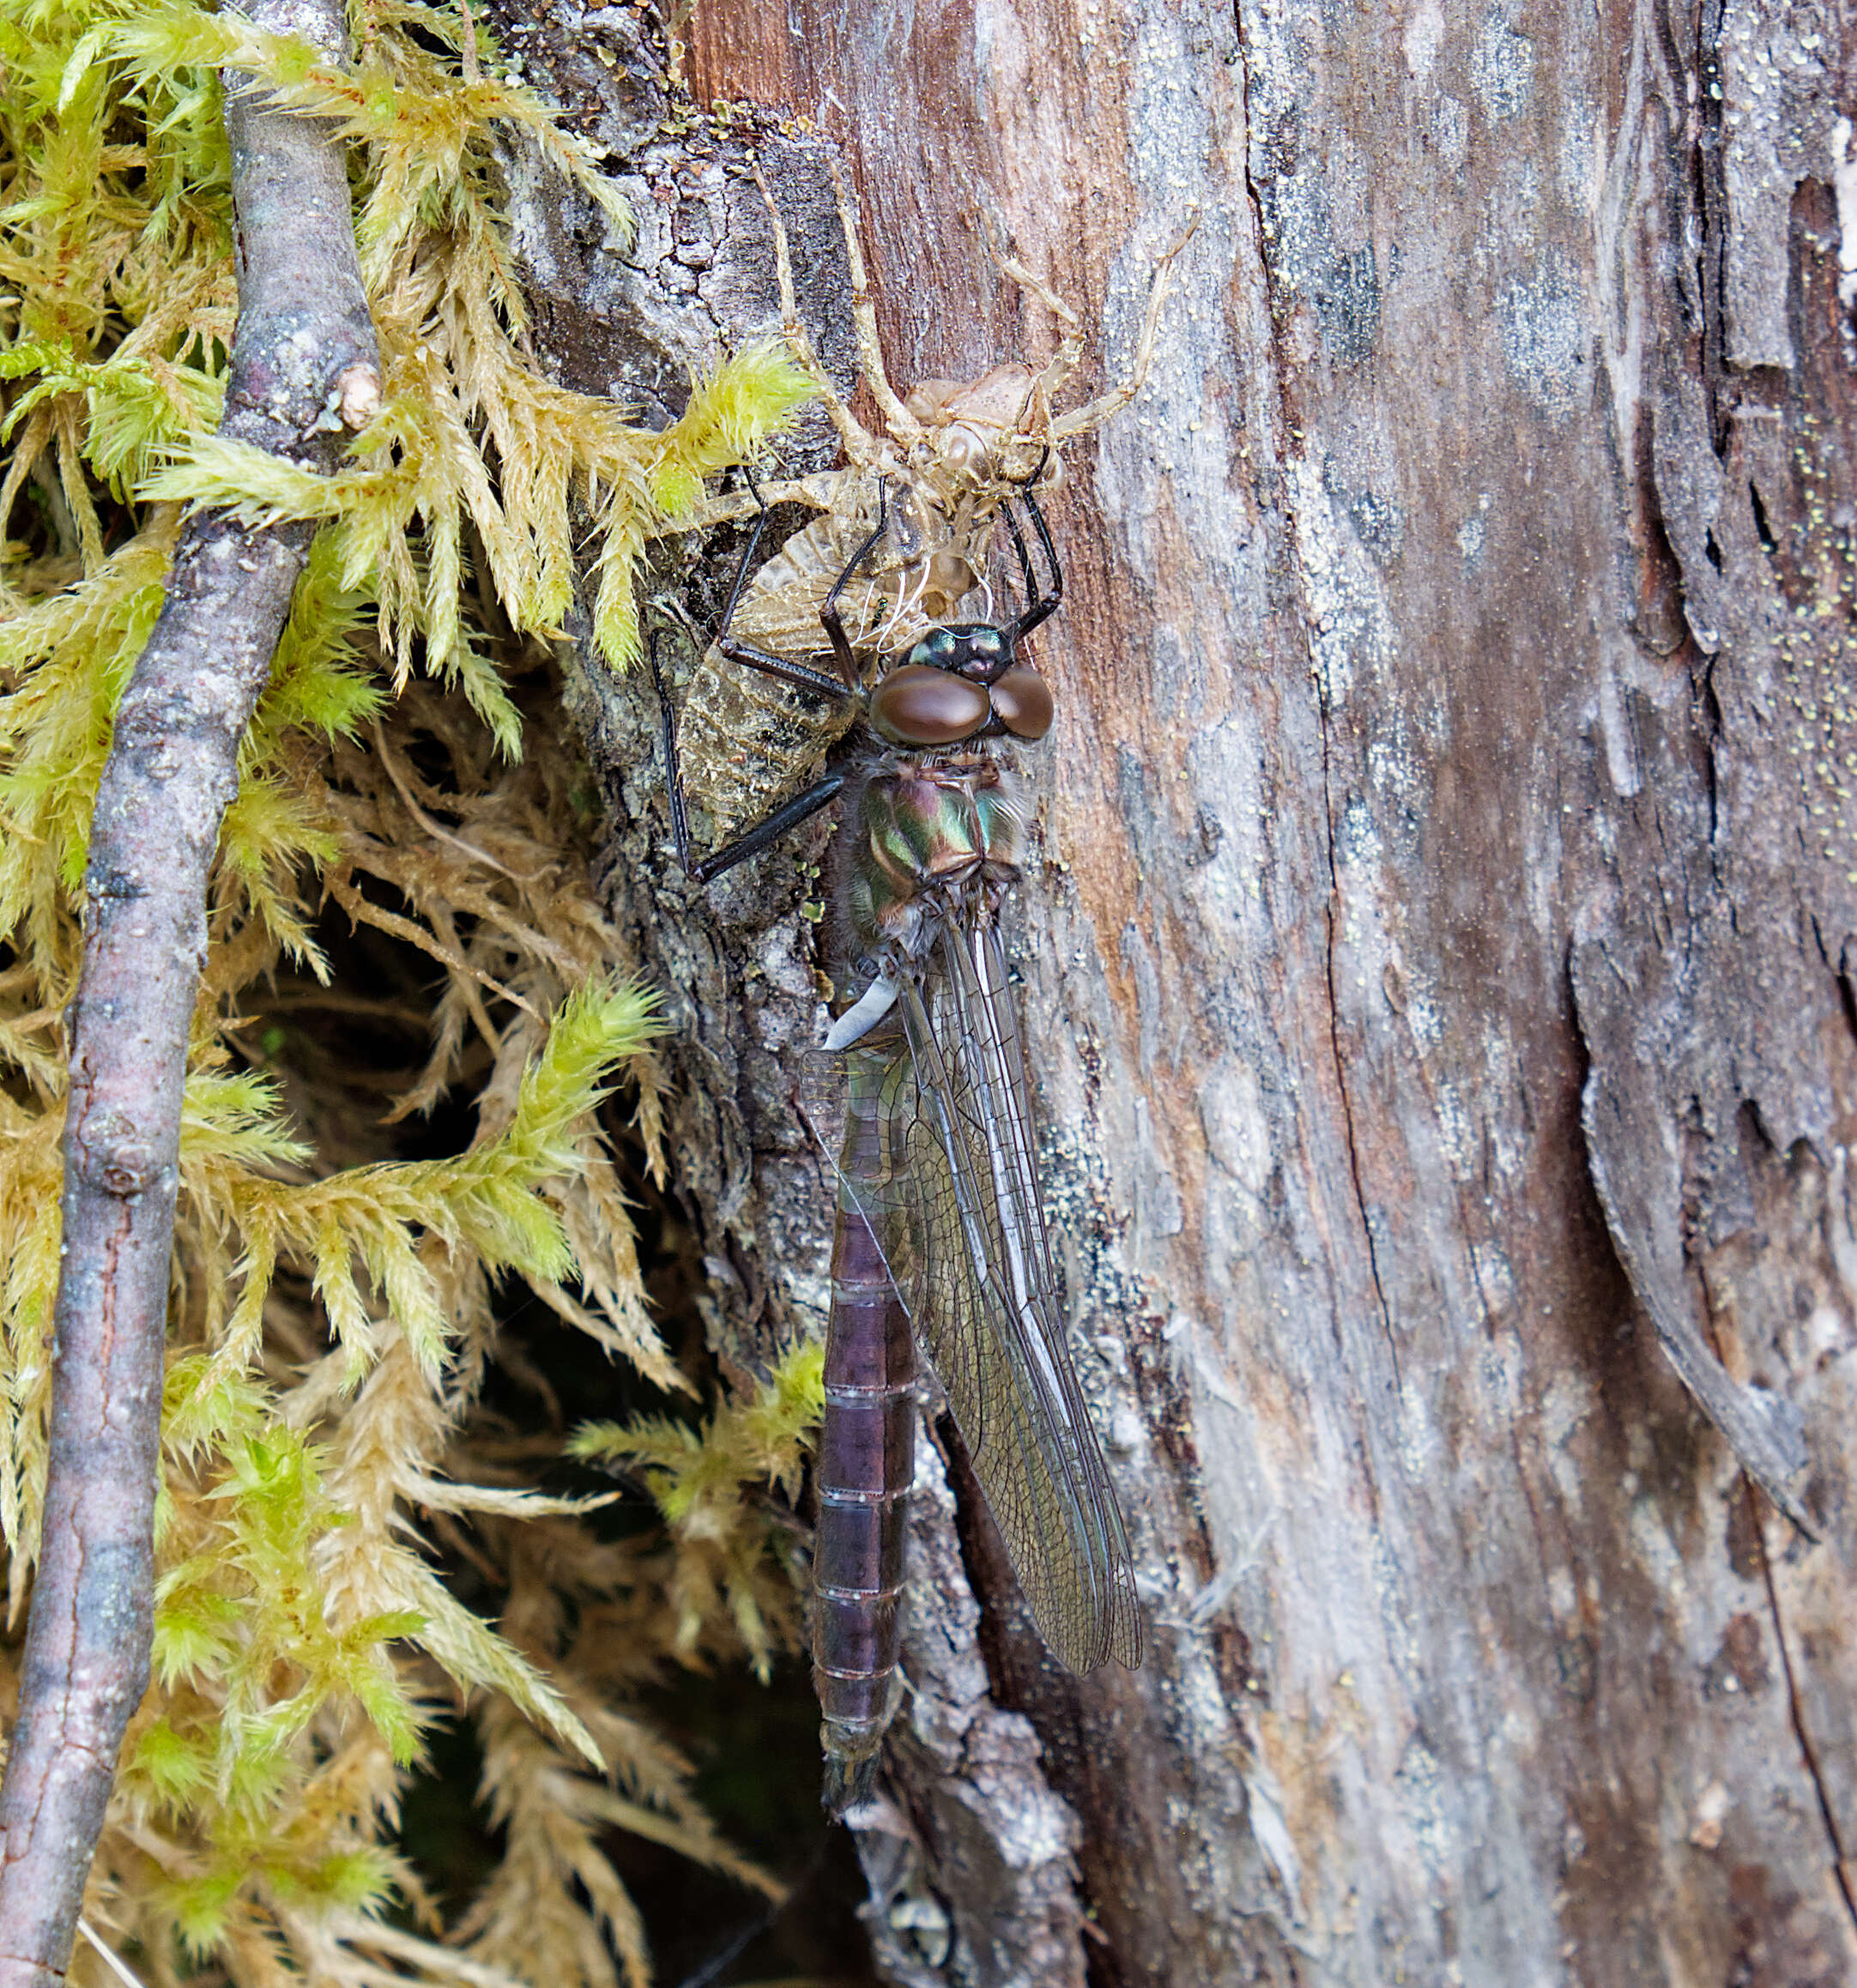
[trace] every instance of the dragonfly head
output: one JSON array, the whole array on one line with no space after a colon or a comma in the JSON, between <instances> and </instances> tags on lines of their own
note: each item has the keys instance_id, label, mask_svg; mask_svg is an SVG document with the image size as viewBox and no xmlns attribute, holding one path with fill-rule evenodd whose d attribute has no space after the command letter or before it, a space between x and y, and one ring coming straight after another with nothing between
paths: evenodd
<instances>
[{"instance_id":1,"label":"dragonfly head","mask_svg":"<svg viewBox=\"0 0 1857 1988\"><path fill-rule=\"evenodd\" d=\"M946 747L983 736L1007 735L1031 742L1043 738L1050 728L1055 711L1049 691L1039 672L1017 656L1009 632L994 625L977 624L935 628L913 646L906 660L884 674L871 694L868 715L873 729L892 744L916 748Z\"/></svg>"}]
</instances>

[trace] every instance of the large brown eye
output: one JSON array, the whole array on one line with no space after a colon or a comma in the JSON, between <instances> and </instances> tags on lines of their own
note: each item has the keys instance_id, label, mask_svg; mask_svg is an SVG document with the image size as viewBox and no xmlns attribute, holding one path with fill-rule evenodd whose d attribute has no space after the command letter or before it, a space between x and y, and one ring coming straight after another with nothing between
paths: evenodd
<instances>
[{"instance_id":1,"label":"large brown eye","mask_svg":"<svg viewBox=\"0 0 1857 1988\"><path fill-rule=\"evenodd\" d=\"M1028 664L1015 662L990 687L991 710L1012 735L1027 740L1037 740L1047 735L1054 719L1054 704L1049 689L1038 672Z\"/></svg>"},{"instance_id":2,"label":"large brown eye","mask_svg":"<svg viewBox=\"0 0 1857 1988\"><path fill-rule=\"evenodd\" d=\"M871 698L869 721L879 734L896 744L930 746L954 744L972 736L985 722L989 710L988 688L927 664L906 663L890 671L878 685Z\"/></svg>"}]
</instances>

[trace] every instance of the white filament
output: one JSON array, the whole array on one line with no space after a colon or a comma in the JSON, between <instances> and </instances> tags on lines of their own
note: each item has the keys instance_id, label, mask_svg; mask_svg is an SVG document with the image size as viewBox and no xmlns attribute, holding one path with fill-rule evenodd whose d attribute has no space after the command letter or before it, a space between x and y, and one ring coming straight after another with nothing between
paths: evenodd
<instances>
[{"instance_id":1,"label":"white filament","mask_svg":"<svg viewBox=\"0 0 1857 1988\"><path fill-rule=\"evenodd\" d=\"M864 1036L891 1010L898 998L898 988L887 979L879 976L852 1007L837 1019L826 1037L825 1048L834 1053L844 1049Z\"/></svg>"}]
</instances>

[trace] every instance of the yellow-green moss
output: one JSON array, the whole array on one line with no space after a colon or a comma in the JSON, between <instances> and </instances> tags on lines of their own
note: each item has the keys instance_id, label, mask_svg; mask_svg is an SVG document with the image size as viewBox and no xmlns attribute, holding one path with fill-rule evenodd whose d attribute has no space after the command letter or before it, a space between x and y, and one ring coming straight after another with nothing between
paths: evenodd
<instances>
[{"instance_id":1,"label":"yellow-green moss","mask_svg":"<svg viewBox=\"0 0 1857 1988\"><path fill-rule=\"evenodd\" d=\"M817 1386L796 1366L760 1402L723 1405L702 1435L656 1424L611 1441L665 1485L672 1538L613 1544L580 1501L472 1471L475 1393L499 1343L490 1293L505 1278L663 1388L687 1388L646 1315L626 1202L596 1108L615 1084L636 1088L645 1150L658 1165L654 1019L567 843L583 825L560 726L507 675L526 637L556 636L583 560L597 567L596 635L616 668L638 651L632 576L644 544L783 424L812 390L771 348L720 362L662 433L541 378L524 357L523 306L494 207L492 133L513 127L617 221L615 191L459 12L382 0L356 9L353 74L203 6L0 0L0 1512L13 1619L25 1608L41 1519L68 1005L76 984L84 849L117 700L160 610L167 563L188 506L321 522L222 831L185 1099L159 1517L156 1681L132 1725L86 1912L98 1938L136 1950L153 1979L376 1980L384 1964L445 1978L464 1959L554 1988L646 1980L642 1929L600 1842L613 1826L637 1829L767 1888L715 1834L690 1796L688 1767L630 1709L632 1691L668 1663L765 1662L795 1628L790 1588L744 1482L793 1482ZM236 307L220 76L258 76L295 110L335 118L352 149L359 245L384 360L384 403L339 474L321 480L215 436ZM468 1079L478 1134L457 1157L345 1163L369 1145L269 1064L280 975L335 976L313 928L327 904L425 953L437 978L430 1056L396 1106L418 1112ZM394 1830L403 1778L434 1718L474 1719L505 1857L447 1944ZM456 1598L427 1550L439 1525L471 1526L510 1597L496 1627ZM426 1933L381 1924L396 1900Z\"/></svg>"}]
</instances>

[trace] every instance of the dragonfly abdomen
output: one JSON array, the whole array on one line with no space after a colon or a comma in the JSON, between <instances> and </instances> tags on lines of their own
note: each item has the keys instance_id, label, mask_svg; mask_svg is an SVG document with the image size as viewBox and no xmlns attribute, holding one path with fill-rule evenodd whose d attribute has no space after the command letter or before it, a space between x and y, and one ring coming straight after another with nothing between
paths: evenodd
<instances>
[{"instance_id":1,"label":"dragonfly abdomen","mask_svg":"<svg viewBox=\"0 0 1857 1988\"><path fill-rule=\"evenodd\" d=\"M819 1512L814 1556L814 1656L827 1767L826 1803L835 1811L868 1798L878 1752L899 1697L900 1604L908 1497L914 1473L916 1351L913 1333L868 1211L885 1199L884 1127L854 1080L842 1167L844 1181L834 1244L832 1307L825 1366L825 1411L817 1471Z\"/></svg>"}]
</instances>

